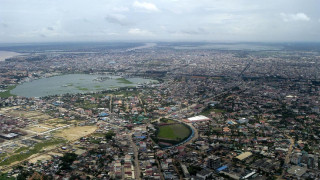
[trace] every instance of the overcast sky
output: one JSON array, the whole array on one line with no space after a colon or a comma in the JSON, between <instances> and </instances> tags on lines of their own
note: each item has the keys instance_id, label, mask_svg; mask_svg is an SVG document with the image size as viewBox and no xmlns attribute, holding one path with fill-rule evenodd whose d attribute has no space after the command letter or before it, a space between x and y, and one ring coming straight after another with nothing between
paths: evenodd
<instances>
[{"instance_id":1,"label":"overcast sky","mask_svg":"<svg viewBox=\"0 0 320 180\"><path fill-rule=\"evenodd\" d=\"M11 42L50 42L73 41L113 41L117 40L126 41L140 40L155 41L234 41L272 42L291 41L320 41L320 0L0 0L0 43Z\"/></svg>"}]
</instances>

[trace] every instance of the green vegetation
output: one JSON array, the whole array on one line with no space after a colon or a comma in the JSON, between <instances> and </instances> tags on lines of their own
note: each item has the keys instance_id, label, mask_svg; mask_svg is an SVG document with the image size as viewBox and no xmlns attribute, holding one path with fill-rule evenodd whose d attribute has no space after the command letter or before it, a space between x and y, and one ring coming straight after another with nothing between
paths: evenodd
<instances>
[{"instance_id":1,"label":"green vegetation","mask_svg":"<svg viewBox=\"0 0 320 180\"><path fill-rule=\"evenodd\" d=\"M108 131L105 135L105 137L107 141L112 139L112 137L116 135L115 134L114 132L110 130L111 131Z\"/></svg>"},{"instance_id":2,"label":"green vegetation","mask_svg":"<svg viewBox=\"0 0 320 180\"><path fill-rule=\"evenodd\" d=\"M91 142L89 143L98 144L102 141L100 139L96 139L92 138L89 140Z\"/></svg>"},{"instance_id":3,"label":"green vegetation","mask_svg":"<svg viewBox=\"0 0 320 180\"><path fill-rule=\"evenodd\" d=\"M188 172L189 170L190 175L196 175L197 172L201 171L202 168L198 166L196 166L192 165L188 167Z\"/></svg>"},{"instance_id":4,"label":"green vegetation","mask_svg":"<svg viewBox=\"0 0 320 180\"><path fill-rule=\"evenodd\" d=\"M0 93L0 97L5 98L9 98L7 97L14 96L14 97L17 96L13 94L12 95L10 91L14 89L16 86L17 85L12 85L14 86L10 86L5 89L7 91L1 92Z\"/></svg>"},{"instance_id":5,"label":"green vegetation","mask_svg":"<svg viewBox=\"0 0 320 180\"><path fill-rule=\"evenodd\" d=\"M124 78L118 78L116 79L118 83L127 84L134 84L132 82Z\"/></svg>"},{"instance_id":6,"label":"green vegetation","mask_svg":"<svg viewBox=\"0 0 320 180\"><path fill-rule=\"evenodd\" d=\"M0 158L2 158L6 156L8 154L4 153L1 153L0 156Z\"/></svg>"},{"instance_id":7,"label":"green vegetation","mask_svg":"<svg viewBox=\"0 0 320 180\"><path fill-rule=\"evenodd\" d=\"M200 114L201 115L207 116L210 115L211 112L220 113L224 113L225 111L224 110L211 107L208 107L204 109Z\"/></svg>"},{"instance_id":8,"label":"green vegetation","mask_svg":"<svg viewBox=\"0 0 320 180\"><path fill-rule=\"evenodd\" d=\"M75 87L79 90L84 91L88 91L90 89L82 87L79 86Z\"/></svg>"},{"instance_id":9,"label":"green vegetation","mask_svg":"<svg viewBox=\"0 0 320 180\"><path fill-rule=\"evenodd\" d=\"M63 158L62 156L60 160L63 162L60 164L61 170L67 170L71 169L70 166L73 162L74 161L76 160L77 156L75 153L68 153L64 154Z\"/></svg>"},{"instance_id":10,"label":"green vegetation","mask_svg":"<svg viewBox=\"0 0 320 180\"><path fill-rule=\"evenodd\" d=\"M217 109L212 110L216 113L224 113L225 111L226 110L218 109Z\"/></svg>"},{"instance_id":11,"label":"green vegetation","mask_svg":"<svg viewBox=\"0 0 320 180\"><path fill-rule=\"evenodd\" d=\"M20 153L21 152L29 149L29 147L21 147L14 152L16 153Z\"/></svg>"},{"instance_id":12,"label":"green vegetation","mask_svg":"<svg viewBox=\"0 0 320 180\"><path fill-rule=\"evenodd\" d=\"M8 174L7 173L3 173L3 175L1 172L0 176L0 180L15 180L15 178L13 177L8 177Z\"/></svg>"},{"instance_id":13,"label":"green vegetation","mask_svg":"<svg viewBox=\"0 0 320 180\"><path fill-rule=\"evenodd\" d=\"M92 136L97 137L105 137L106 134L102 133L93 133Z\"/></svg>"},{"instance_id":14,"label":"green vegetation","mask_svg":"<svg viewBox=\"0 0 320 180\"><path fill-rule=\"evenodd\" d=\"M139 93L140 92L136 90L130 91L124 90L120 90L122 91L118 91L112 94L117 95L122 95L126 97L131 96L137 96Z\"/></svg>"},{"instance_id":15,"label":"green vegetation","mask_svg":"<svg viewBox=\"0 0 320 180\"><path fill-rule=\"evenodd\" d=\"M104 94L99 93L97 94L92 94L92 97L97 98L102 98L106 96L106 94L102 93Z\"/></svg>"},{"instance_id":16,"label":"green vegetation","mask_svg":"<svg viewBox=\"0 0 320 180\"><path fill-rule=\"evenodd\" d=\"M168 124L177 122L175 121L170 119L164 118L162 118L161 117L160 122L164 123L168 123Z\"/></svg>"},{"instance_id":17,"label":"green vegetation","mask_svg":"<svg viewBox=\"0 0 320 180\"><path fill-rule=\"evenodd\" d=\"M179 141L189 136L191 132L191 131L186 125L180 124L174 124L170 125L166 125L162 126L159 127L159 131L157 135L158 138L168 139L171 140L175 140Z\"/></svg>"},{"instance_id":18,"label":"green vegetation","mask_svg":"<svg viewBox=\"0 0 320 180\"><path fill-rule=\"evenodd\" d=\"M89 109L93 109L98 107L98 104L94 104L89 101L85 101L82 103L83 102L75 103L76 108L77 107L78 107L82 108L86 110Z\"/></svg>"},{"instance_id":19,"label":"green vegetation","mask_svg":"<svg viewBox=\"0 0 320 180\"><path fill-rule=\"evenodd\" d=\"M67 140L59 139L51 139L53 140L49 140L38 143L32 148L29 148L27 152L21 152L17 154L10 156L0 163L0 166L12 164L11 163L18 161L21 161L26 159L35 154L39 153L45 147L46 147L59 144L61 143L65 143L66 141ZM17 149L20 151L21 147L20 149Z\"/></svg>"}]
</instances>

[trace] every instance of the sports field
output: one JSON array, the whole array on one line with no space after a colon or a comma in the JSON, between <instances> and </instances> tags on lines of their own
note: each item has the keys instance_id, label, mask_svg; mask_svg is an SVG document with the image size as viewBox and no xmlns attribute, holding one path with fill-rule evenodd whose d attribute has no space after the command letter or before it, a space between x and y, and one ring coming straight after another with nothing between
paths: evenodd
<instances>
[{"instance_id":1,"label":"sports field","mask_svg":"<svg viewBox=\"0 0 320 180\"><path fill-rule=\"evenodd\" d=\"M189 128L182 124L173 124L171 125L160 126L159 128L159 132L157 136L159 139L163 139L174 140L179 141L189 136L191 132Z\"/></svg>"}]
</instances>

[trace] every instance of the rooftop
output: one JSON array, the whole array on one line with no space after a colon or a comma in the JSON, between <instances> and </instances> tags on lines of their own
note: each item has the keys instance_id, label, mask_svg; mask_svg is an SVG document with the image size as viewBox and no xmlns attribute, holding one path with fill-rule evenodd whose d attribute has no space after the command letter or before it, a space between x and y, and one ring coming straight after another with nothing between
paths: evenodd
<instances>
[{"instance_id":1,"label":"rooftop","mask_svg":"<svg viewBox=\"0 0 320 180\"><path fill-rule=\"evenodd\" d=\"M245 152L241 154L236 157L238 159L242 161L243 160L251 156L253 154L250 152Z\"/></svg>"},{"instance_id":2,"label":"rooftop","mask_svg":"<svg viewBox=\"0 0 320 180\"><path fill-rule=\"evenodd\" d=\"M308 168L297 166L292 166L289 170L288 168L288 173L291 174L295 175L299 177L306 173L307 169Z\"/></svg>"},{"instance_id":3,"label":"rooftop","mask_svg":"<svg viewBox=\"0 0 320 180\"><path fill-rule=\"evenodd\" d=\"M202 115L198 115L200 116L196 116L188 118L189 121L192 122L203 121L207 121L211 119L207 117Z\"/></svg>"}]
</instances>

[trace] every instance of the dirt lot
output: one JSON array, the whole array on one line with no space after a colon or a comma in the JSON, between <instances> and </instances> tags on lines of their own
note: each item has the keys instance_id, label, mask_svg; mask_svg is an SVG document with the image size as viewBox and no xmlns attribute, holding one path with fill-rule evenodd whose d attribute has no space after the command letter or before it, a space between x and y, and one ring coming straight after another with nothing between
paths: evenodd
<instances>
[{"instance_id":1,"label":"dirt lot","mask_svg":"<svg viewBox=\"0 0 320 180\"><path fill-rule=\"evenodd\" d=\"M48 129L52 129L56 127L54 126L53 126L46 124L39 124L37 125L41 128Z\"/></svg>"},{"instance_id":2,"label":"dirt lot","mask_svg":"<svg viewBox=\"0 0 320 180\"><path fill-rule=\"evenodd\" d=\"M40 120L46 120L52 118L48 115L44 114L40 114L40 115L32 117L33 119Z\"/></svg>"},{"instance_id":3,"label":"dirt lot","mask_svg":"<svg viewBox=\"0 0 320 180\"><path fill-rule=\"evenodd\" d=\"M79 123L82 121L73 120L69 121L71 120L65 121L67 120L56 118L52 118L54 119L49 119L44 122L48 125L49 124L51 126L57 127L64 126L67 124L74 124Z\"/></svg>"},{"instance_id":4,"label":"dirt lot","mask_svg":"<svg viewBox=\"0 0 320 180\"><path fill-rule=\"evenodd\" d=\"M46 123L53 124L64 122L66 120L55 118L51 118L53 119L48 119L46 122Z\"/></svg>"},{"instance_id":5,"label":"dirt lot","mask_svg":"<svg viewBox=\"0 0 320 180\"><path fill-rule=\"evenodd\" d=\"M0 114L4 114L8 116L15 117L25 118L30 119L38 120L40 121L50 119L50 116L41 112L37 111L30 111L22 109L19 110L18 108L20 108L19 106L15 106L15 107L6 108L2 108L0 111Z\"/></svg>"},{"instance_id":6,"label":"dirt lot","mask_svg":"<svg viewBox=\"0 0 320 180\"><path fill-rule=\"evenodd\" d=\"M33 132L39 133L47 131L51 129L54 129L55 127L50 125L44 124L38 124L33 126L27 129L33 131L35 131Z\"/></svg>"},{"instance_id":7,"label":"dirt lot","mask_svg":"<svg viewBox=\"0 0 320 180\"><path fill-rule=\"evenodd\" d=\"M94 132L97 128L96 126L76 126L78 127L73 127L65 129L62 130L55 135L55 136L62 137L70 141L73 141L78 139L82 137L90 134Z\"/></svg>"},{"instance_id":8,"label":"dirt lot","mask_svg":"<svg viewBox=\"0 0 320 180\"><path fill-rule=\"evenodd\" d=\"M30 111L16 110L12 110L7 114L12 116L15 117L19 117L28 118L42 116L43 114L36 111Z\"/></svg>"},{"instance_id":9,"label":"dirt lot","mask_svg":"<svg viewBox=\"0 0 320 180\"><path fill-rule=\"evenodd\" d=\"M39 133L47 131L48 129L40 127L31 127L33 128L29 128L29 130Z\"/></svg>"},{"instance_id":10,"label":"dirt lot","mask_svg":"<svg viewBox=\"0 0 320 180\"><path fill-rule=\"evenodd\" d=\"M31 163L36 163L39 159L41 161L48 160L52 158L50 155L44 154L46 155L43 155L33 158L28 161Z\"/></svg>"},{"instance_id":11,"label":"dirt lot","mask_svg":"<svg viewBox=\"0 0 320 180\"><path fill-rule=\"evenodd\" d=\"M14 107L10 107L2 108L0 111L1 114L7 114L8 112L20 107L21 106L12 106Z\"/></svg>"},{"instance_id":12,"label":"dirt lot","mask_svg":"<svg viewBox=\"0 0 320 180\"><path fill-rule=\"evenodd\" d=\"M49 152L48 155L51 155L58 156L62 157L64 155L61 153L53 152Z\"/></svg>"}]
</instances>

